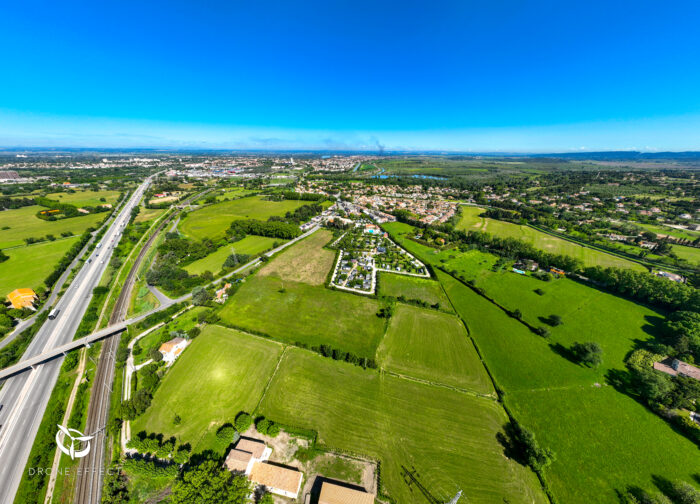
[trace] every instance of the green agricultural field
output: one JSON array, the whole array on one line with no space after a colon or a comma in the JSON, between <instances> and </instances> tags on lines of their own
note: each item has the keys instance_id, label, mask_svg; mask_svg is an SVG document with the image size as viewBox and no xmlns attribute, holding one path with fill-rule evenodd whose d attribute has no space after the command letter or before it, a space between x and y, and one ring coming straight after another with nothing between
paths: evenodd
<instances>
[{"instance_id":1,"label":"green agricultural field","mask_svg":"<svg viewBox=\"0 0 700 504\"><path fill-rule=\"evenodd\" d=\"M520 323L504 314L500 309L448 275L439 272L438 277L443 284L458 313L466 323L469 332L487 365L495 376L497 384L508 391L556 386L568 386L574 384L591 385L602 378L598 374L569 361L556 353L545 339L533 333ZM517 354L517 366L509 357L513 354Z\"/></svg>"},{"instance_id":2,"label":"green agricultural field","mask_svg":"<svg viewBox=\"0 0 700 504\"><path fill-rule=\"evenodd\" d=\"M431 305L440 304L440 309L452 311L451 306L440 284L433 280L389 273L381 272L378 277L378 294L381 296L403 297L408 300L418 300L426 302Z\"/></svg>"},{"instance_id":3,"label":"green agricultural field","mask_svg":"<svg viewBox=\"0 0 700 504\"><path fill-rule=\"evenodd\" d=\"M678 245L672 245L672 250L679 258L684 259L692 263L696 264L700 263L700 248Z\"/></svg>"},{"instance_id":4,"label":"green agricultural field","mask_svg":"<svg viewBox=\"0 0 700 504\"><path fill-rule=\"evenodd\" d=\"M383 490L401 504L422 504L429 501L414 484L410 489L404 477L405 470L416 469L420 482L437 502L447 502L461 487L469 503L545 503L536 477L526 468L505 457L497 436L508 419L498 402L487 398L479 398L442 387L428 385L337 362L298 348L290 348L286 352L258 411L273 421L318 430L320 442L327 446L370 456L381 460Z\"/></svg>"},{"instance_id":5,"label":"green agricultural field","mask_svg":"<svg viewBox=\"0 0 700 504\"><path fill-rule=\"evenodd\" d=\"M78 236L65 239L60 239L53 242L45 242L27 246L13 248L3 251L10 258L0 264L0 298L4 299L6 295L14 289L26 287L36 289L43 284L46 277L50 274L67 251L78 241Z\"/></svg>"},{"instance_id":6,"label":"green agricultural field","mask_svg":"<svg viewBox=\"0 0 700 504\"><path fill-rule=\"evenodd\" d=\"M220 313L223 321L248 330L263 332L275 339L292 344L299 342L312 346L324 344L365 357L373 358L384 331L384 321L376 316L380 306L376 300L299 282L285 281L273 276L262 276L258 274L247 279L236 293L224 306Z\"/></svg>"},{"instance_id":7,"label":"green agricultural field","mask_svg":"<svg viewBox=\"0 0 700 504\"><path fill-rule=\"evenodd\" d=\"M431 310L405 305L398 305L377 354L382 367L388 371L420 379L470 390L482 394L492 394L493 390L490 380L468 335L461 320L454 316Z\"/></svg>"},{"instance_id":8,"label":"green agricultural field","mask_svg":"<svg viewBox=\"0 0 700 504\"><path fill-rule=\"evenodd\" d=\"M264 276L273 276L286 281L302 282L314 285L322 285L334 264L335 252L323 248L332 238L332 233L326 230L320 230L294 244L260 270L259 275Z\"/></svg>"},{"instance_id":9,"label":"green agricultural field","mask_svg":"<svg viewBox=\"0 0 700 504\"><path fill-rule=\"evenodd\" d=\"M79 207L84 206L90 206L95 207L104 204L110 204L114 205L117 201L120 193L119 191L91 191L77 191L72 193L66 192L51 193L46 195L47 198L64 203L71 204ZM104 197L105 201L100 200Z\"/></svg>"},{"instance_id":10,"label":"green agricultural field","mask_svg":"<svg viewBox=\"0 0 700 504\"><path fill-rule=\"evenodd\" d=\"M606 267L610 266L633 269L641 271L646 270L642 265L604 252L581 246L572 242L538 231L530 227L478 216L483 212L482 208L467 206L462 206L462 218L456 228L467 231L471 230L487 232L500 237L513 237L524 241L542 250L553 253L569 255L578 259L586 266L601 266Z\"/></svg>"},{"instance_id":11,"label":"green agricultural field","mask_svg":"<svg viewBox=\"0 0 700 504\"><path fill-rule=\"evenodd\" d=\"M698 448L689 440L674 432L670 425L633 399L618 392L610 386L532 392L516 392L507 398L515 417L535 431L541 444L553 448L558 458L547 472L552 489L562 503L618 502L615 490L623 490L630 486L641 487L650 492L659 492L653 480L660 478L673 481L679 479L697 484L698 462Z\"/></svg>"},{"instance_id":12,"label":"green agricultural field","mask_svg":"<svg viewBox=\"0 0 700 504\"><path fill-rule=\"evenodd\" d=\"M216 240L223 237L231 222L238 219L253 219L266 220L272 216L281 216L309 202L292 200L274 201L268 201L259 196L253 196L219 203L207 206L189 213L180 223L179 230L187 236L197 240L208 238Z\"/></svg>"},{"instance_id":13,"label":"green agricultural field","mask_svg":"<svg viewBox=\"0 0 700 504\"><path fill-rule=\"evenodd\" d=\"M650 336L645 332L659 317L653 312L628 301L609 299L607 295L583 286L572 287L561 280L551 283L539 282L552 304L557 295L563 296L561 303L572 302L571 311L560 313L565 324L552 329L551 342L534 334L494 305L444 273L439 273L439 277L456 309L466 322L471 335L498 385L506 392L505 401L517 419L533 430L542 444L555 452L557 459L545 473L561 503L616 502L615 492L633 484L652 491L654 477L691 480L690 475L693 459L697 460L697 448L663 421L631 398L616 390L605 381L606 371L621 367L626 351L631 351L634 338L645 339ZM604 349L603 362L599 369L591 369L575 364L556 351L557 342L568 347L573 340L599 342ZM501 295L506 301L525 294L517 286L501 278L510 298ZM538 302L525 298L533 304L533 311L523 311L526 318L547 306L545 301ZM610 303L609 312L595 314L598 296L603 304ZM577 291L578 287L592 292Z\"/></svg>"},{"instance_id":14,"label":"green agricultural field","mask_svg":"<svg viewBox=\"0 0 700 504\"><path fill-rule=\"evenodd\" d=\"M222 424L233 421L240 410L253 411L282 352L282 346L232 330L216 326L207 326L183 353L167 373L155 394L151 407L132 423L132 434L141 431L163 433L166 437L175 436L184 442L190 442L196 452L198 443L211 431L215 432ZM177 413L183 420L179 425L174 425L173 419Z\"/></svg>"},{"instance_id":15,"label":"green agricultural field","mask_svg":"<svg viewBox=\"0 0 700 504\"><path fill-rule=\"evenodd\" d=\"M530 276L518 275L506 269L498 272L486 271L475 280L475 285L485 291L486 295L495 300L510 311L520 309L524 320L536 327L546 327L551 333L548 343L560 344L568 348L576 341L596 341L603 347L604 361L597 373L602 381L606 372L611 369L623 369L625 357L636 342L646 340L662 320L663 314L646 307L566 278L545 282ZM553 314L561 317L562 324L554 326L550 319Z\"/></svg>"},{"instance_id":16,"label":"green agricultural field","mask_svg":"<svg viewBox=\"0 0 700 504\"><path fill-rule=\"evenodd\" d=\"M206 271L217 273L221 270L226 259L233 252L239 254L256 255L272 248L275 243L281 244L285 242L284 240L250 235L237 242L221 247L211 254L184 267L190 274L200 274Z\"/></svg>"},{"instance_id":17,"label":"green agricultural field","mask_svg":"<svg viewBox=\"0 0 700 504\"><path fill-rule=\"evenodd\" d=\"M107 213L99 213L52 221L46 221L36 217L36 212L46 208L36 205L16 209L0 211L0 248L14 247L25 244L24 240L29 237L42 238L49 234L59 238L62 232L71 232L77 235L82 234L87 228L98 226L107 215Z\"/></svg>"}]
</instances>

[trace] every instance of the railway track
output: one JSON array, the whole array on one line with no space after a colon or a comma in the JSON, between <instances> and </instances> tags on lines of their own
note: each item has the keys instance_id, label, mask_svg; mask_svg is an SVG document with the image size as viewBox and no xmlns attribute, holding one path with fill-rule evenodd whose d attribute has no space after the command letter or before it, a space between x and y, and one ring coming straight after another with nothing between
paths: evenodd
<instances>
[{"instance_id":1,"label":"railway track","mask_svg":"<svg viewBox=\"0 0 700 504\"><path fill-rule=\"evenodd\" d=\"M105 469L105 459L106 427L109 411L110 400L115 369L115 360L121 334L116 334L103 341L88 409L85 434L95 436L91 441L91 452L80 461L76 484L77 486L74 500L76 504L95 504L101 501L102 481ZM109 320L109 325L125 320L137 272L146 254L160 232L170 221L175 213L162 222L142 247L126 279L118 297Z\"/></svg>"}]
</instances>

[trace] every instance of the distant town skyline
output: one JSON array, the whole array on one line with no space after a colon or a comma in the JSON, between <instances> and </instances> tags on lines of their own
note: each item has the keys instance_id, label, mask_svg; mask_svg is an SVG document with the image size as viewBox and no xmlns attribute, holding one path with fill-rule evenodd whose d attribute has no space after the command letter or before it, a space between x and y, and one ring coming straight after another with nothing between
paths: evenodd
<instances>
[{"instance_id":1,"label":"distant town skyline","mask_svg":"<svg viewBox=\"0 0 700 504\"><path fill-rule=\"evenodd\" d=\"M111 6L71 0L58 4L42 1L15 3L3 8L3 77L0 81L0 147L180 148L446 151L539 153L614 150L666 151L700 150L700 64L700 34L695 26L700 10L698 2L682 1L665 10L653 1L568 3L503 1L493 5L474 2L324 2L244 4L225 2L122 2Z\"/></svg>"}]
</instances>

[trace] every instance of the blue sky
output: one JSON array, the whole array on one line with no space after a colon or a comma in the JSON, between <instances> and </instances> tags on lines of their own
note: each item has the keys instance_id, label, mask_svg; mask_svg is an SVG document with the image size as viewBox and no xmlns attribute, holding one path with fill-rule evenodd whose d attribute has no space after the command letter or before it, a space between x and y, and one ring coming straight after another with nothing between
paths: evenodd
<instances>
[{"instance_id":1,"label":"blue sky","mask_svg":"<svg viewBox=\"0 0 700 504\"><path fill-rule=\"evenodd\" d=\"M27 0L5 4L0 19L0 146L171 147L373 149L380 144L390 149L434 149L476 151L557 151L617 149L660 150L700 150L700 4L696 1L575 2L461 1L190 2L75 1L41 2Z\"/></svg>"}]
</instances>

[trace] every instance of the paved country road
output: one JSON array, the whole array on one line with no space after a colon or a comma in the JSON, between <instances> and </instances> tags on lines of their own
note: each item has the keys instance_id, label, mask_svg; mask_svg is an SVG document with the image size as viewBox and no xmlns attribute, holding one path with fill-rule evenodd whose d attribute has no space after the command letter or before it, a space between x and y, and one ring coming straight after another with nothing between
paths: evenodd
<instances>
[{"instance_id":1,"label":"paved country road","mask_svg":"<svg viewBox=\"0 0 700 504\"><path fill-rule=\"evenodd\" d=\"M33 443L52 391L58 377L63 358L57 358L30 371L8 378L0 391L0 478L0 504L12 504L23 474ZM130 218L131 210L140 200L151 179L149 178L134 192L102 238L100 247L93 250L92 261L83 265L68 289L54 307L60 311L55 320L47 320L37 333L24 354L23 359L40 354L72 340L90 301L93 288L97 286L112 254L112 247L117 244L122 231Z\"/></svg>"}]
</instances>

